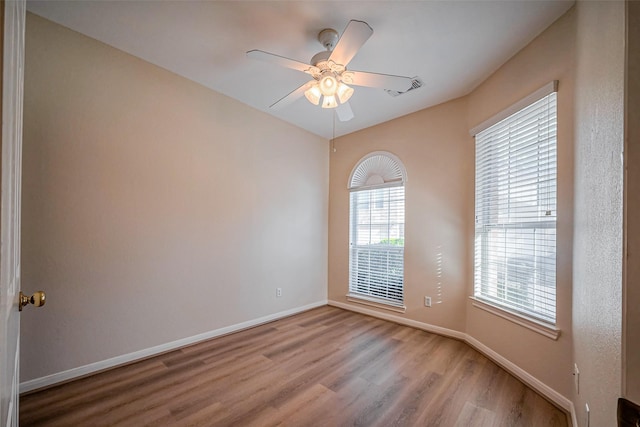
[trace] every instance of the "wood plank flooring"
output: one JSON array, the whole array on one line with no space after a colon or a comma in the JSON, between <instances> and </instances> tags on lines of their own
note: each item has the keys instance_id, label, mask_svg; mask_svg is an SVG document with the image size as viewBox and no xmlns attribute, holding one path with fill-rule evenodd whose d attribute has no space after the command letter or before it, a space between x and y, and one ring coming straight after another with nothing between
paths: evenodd
<instances>
[{"instance_id":1,"label":"wood plank flooring","mask_svg":"<svg viewBox=\"0 0 640 427\"><path fill-rule=\"evenodd\" d=\"M382 320L326 306L244 331L218 338L42 391L20 397L20 425L27 426L298 426L568 426L565 414L511 375L462 342Z\"/></svg>"}]
</instances>

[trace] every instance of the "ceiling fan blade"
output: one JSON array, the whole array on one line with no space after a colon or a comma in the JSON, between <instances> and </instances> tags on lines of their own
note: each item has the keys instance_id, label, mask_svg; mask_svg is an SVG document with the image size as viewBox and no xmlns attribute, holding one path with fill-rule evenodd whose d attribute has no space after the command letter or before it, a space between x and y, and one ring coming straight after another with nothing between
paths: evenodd
<instances>
[{"instance_id":1,"label":"ceiling fan blade","mask_svg":"<svg viewBox=\"0 0 640 427\"><path fill-rule=\"evenodd\" d=\"M345 103L338 105L335 110L336 114L338 118L341 122L345 122L351 120L354 116L354 114L348 102L345 102Z\"/></svg>"},{"instance_id":2,"label":"ceiling fan blade","mask_svg":"<svg viewBox=\"0 0 640 427\"><path fill-rule=\"evenodd\" d=\"M312 81L304 84L291 92L273 104L268 108L278 110L283 108L289 105L303 96L305 92L310 86L314 81Z\"/></svg>"},{"instance_id":3,"label":"ceiling fan blade","mask_svg":"<svg viewBox=\"0 0 640 427\"><path fill-rule=\"evenodd\" d=\"M374 73L357 71L350 71L352 74L352 80L349 84L361 86L385 89L401 92L407 91L412 87L413 79L409 77L391 75Z\"/></svg>"},{"instance_id":4,"label":"ceiling fan blade","mask_svg":"<svg viewBox=\"0 0 640 427\"><path fill-rule=\"evenodd\" d=\"M362 46L370 37L373 33L373 29L364 21L351 20L347 26L331 54L329 59L340 65L346 66L351 60Z\"/></svg>"},{"instance_id":5,"label":"ceiling fan blade","mask_svg":"<svg viewBox=\"0 0 640 427\"><path fill-rule=\"evenodd\" d=\"M247 57L263 61L272 63L288 68L293 69L304 72L309 69L312 65L307 64L291 59L270 53L259 50L251 50L246 53Z\"/></svg>"}]
</instances>

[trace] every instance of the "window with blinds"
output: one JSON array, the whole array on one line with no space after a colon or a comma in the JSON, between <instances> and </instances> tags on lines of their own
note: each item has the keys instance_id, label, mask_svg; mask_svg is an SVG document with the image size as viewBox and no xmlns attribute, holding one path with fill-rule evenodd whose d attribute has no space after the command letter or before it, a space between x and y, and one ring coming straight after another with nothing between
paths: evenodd
<instances>
[{"instance_id":1,"label":"window with blinds","mask_svg":"<svg viewBox=\"0 0 640 427\"><path fill-rule=\"evenodd\" d=\"M555 325L556 315L556 186L557 176L556 109L556 92L548 95L492 126L476 134L476 176L474 296L482 301Z\"/></svg>"},{"instance_id":2,"label":"window with blinds","mask_svg":"<svg viewBox=\"0 0 640 427\"><path fill-rule=\"evenodd\" d=\"M404 184L405 172L398 159L389 156L389 154L374 153L361 161L352 174L350 185L350 266L349 295L385 304L402 306L404 298L403 286L404 276L404 219L405 199Z\"/></svg>"}]
</instances>

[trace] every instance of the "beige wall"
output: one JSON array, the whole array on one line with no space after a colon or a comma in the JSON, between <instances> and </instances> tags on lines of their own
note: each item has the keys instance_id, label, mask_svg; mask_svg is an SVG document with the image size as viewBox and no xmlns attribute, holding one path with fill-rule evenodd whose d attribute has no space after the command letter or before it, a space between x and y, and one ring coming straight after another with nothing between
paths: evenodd
<instances>
[{"instance_id":1,"label":"beige wall","mask_svg":"<svg viewBox=\"0 0 640 427\"><path fill-rule=\"evenodd\" d=\"M26 310L22 316L22 381L32 379L327 299L328 142L136 58L30 14L27 18L25 81L22 286L25 291L46 290L49 299L42 310ZM275 299L275 287L283 287L283 297Z\"/></svg>"},{"instance_id":2,"label":"beige wall","mask_svg":"<svg viewBox=\"0 0 640 427\"><path fill-rule=\"evenodd\" d=\"M571 293L572 279L571 262L572 258L573 170L573 79L575 36L575 12L571 9L531 43L506 63L469 95L468 126L473 127L553 80L558 80L558 140L557 255L557 318L556 323L561 332L560 337L555 341L484 311L467 303L467 333L514 363L563 395L569 397L571 392L571 345L571 320L572 308ZM469 283L474 279L469 274ZM469 286L469 295L473 292Z\"/></svg>"},{"instance_id":3,"label":"beige wall","mask_svg":"<svg viewBox=\"0 0 640 427\"><path fill-rule=\"evenodd\" d=\"M585 403L589 404L591 412L591 426L613 426L616 421L616 401L621 392L622 252L622 195L623 173L622 164L624 117L624 42L625 34L624 3L580 1L576 6L577 28L575 111L575 196L573 325L574 329L574 357L580 369L580 393L573 397L581 427L585 424Z\"/></svg>"},{"instance_id":4,"label":"beige wall","mask_svg":"<svg viewBox=\"0 0 640 427\"><path fill-rule=\"evenodd\" d=\"M459 331L464 330L468 263L467 243L469 216L473 201L473 140L468 134L465 123L466 100L459 99L336 139L336 152L331 153L329 233L329 300L347 304L349 261L349 194L347 189L349 176L356 163L365 155L375 150L385 150L397 155L406 168L408 179L405 188L405 301L407 318ZM424 307L423 296L432 296L432 308Z\"/></svg>"},{"instance_id":5,"label":"beige wall","mask_svg":"<svg viewBox=\"0 0 640 427\"><path fill-rule=\"evenodd\" d=\"M640 196L640 138L640 71L640 2L630 1L627 5L627 52L625 121L626 131L626 156L627 174L625 182L626 226L627 251L626 266L625 325L623 326L624 354L625 359L623 363L626 397L640 404Z\"/></svg>"}]
</instances>

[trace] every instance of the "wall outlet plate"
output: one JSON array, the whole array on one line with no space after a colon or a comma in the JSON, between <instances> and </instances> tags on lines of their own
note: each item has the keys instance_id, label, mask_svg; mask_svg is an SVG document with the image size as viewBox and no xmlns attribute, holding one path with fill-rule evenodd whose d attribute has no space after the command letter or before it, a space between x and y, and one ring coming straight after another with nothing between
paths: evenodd
<instances>
[{"instance_id":1,"label":"wall outlet plate","mask_svg":"<svg viewBox=\"0 0 640 427\"><path fill-rule=\"evenodd\" d=\"M282 297L282 288L276 288L276 297Z\"/></svg>"},{"instance_id":2,"label":"wall outlet plate","mask_svg":"<svg viewBox=\"0 0 640 427\"><path fill-rule=\"evenodd\" d=\"M425 296L424 299L424 303L425 307L431 307L432 303L431 297Z\"/></svg>"}]
</instances>

